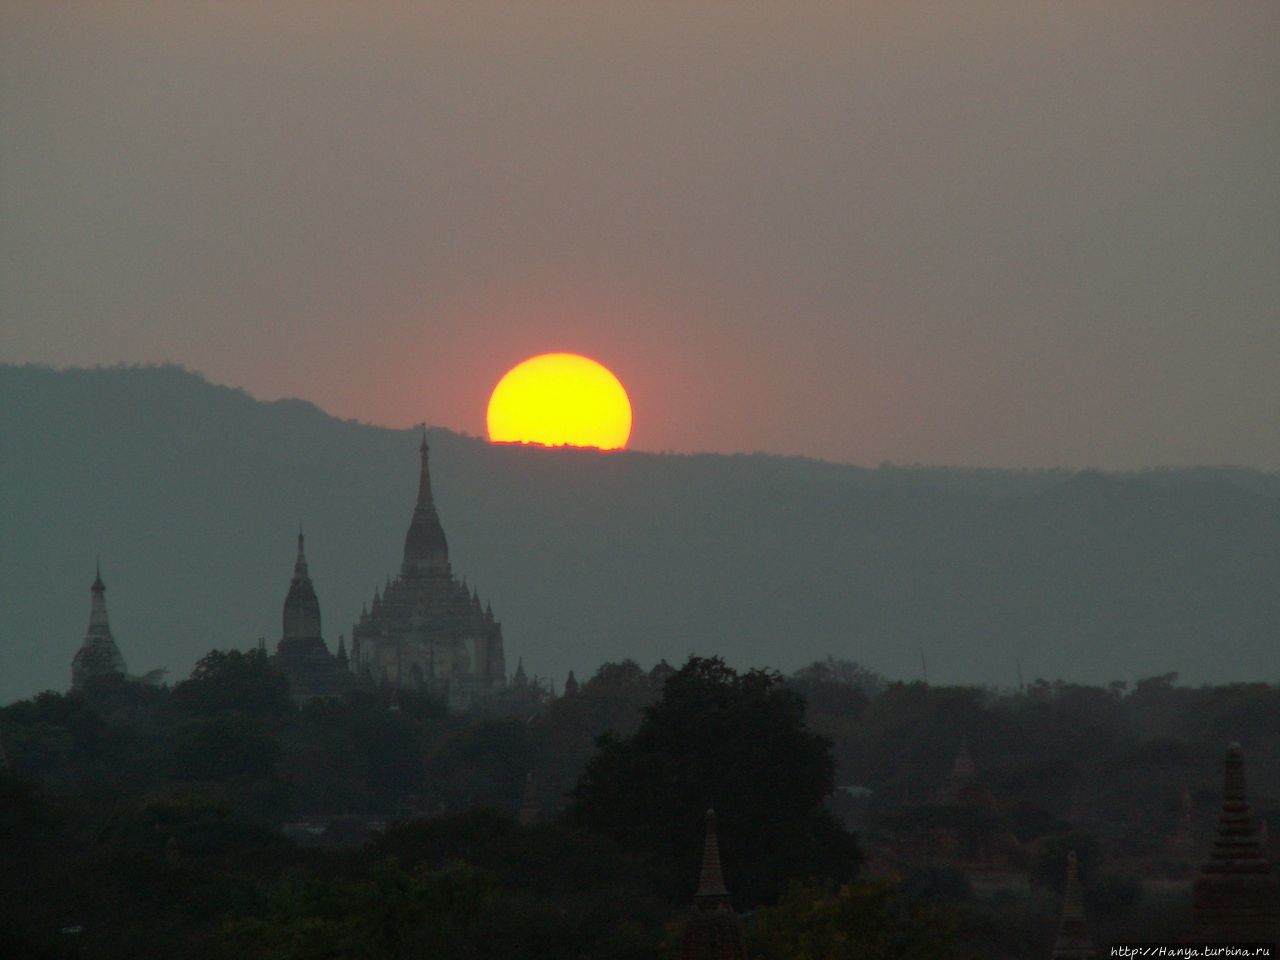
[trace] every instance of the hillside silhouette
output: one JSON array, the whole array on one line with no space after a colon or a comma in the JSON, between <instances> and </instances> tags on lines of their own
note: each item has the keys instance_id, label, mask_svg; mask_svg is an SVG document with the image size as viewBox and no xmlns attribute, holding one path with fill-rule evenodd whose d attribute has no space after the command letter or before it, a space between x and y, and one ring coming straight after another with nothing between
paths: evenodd
<instances>
[{"instance_id":1,"label":"hillside silhouette","mask_svg":"<svg viewBox=\"0 0 1280 960\"><path fill-rule=\"evenodd\" d=\"M617 453L496 446L440 429L429 429L435 490L455 570L475 584L503 623L508 663L560 681L571 667L582 676L606 660L681 661L693 651L787 671L832 653L894 677L918 678L924 650L930 681L1013 685L1019 660L1024 675L1097 682L1177 671L1191 683L1276 678L1280 664L1280 475L1225 468L1156 470L1133 474L882 466L874 469L783 457ZM417 441L413 433L335 419L303 400L264 403L174 366L70 370L1 366L0 394L0 702L68 684L69 663L84 633L95 558L101 557L113 630L133 674L164 666L179 680L207 650L276 642L300 522L331 648L398 562L417 484Z\"/></svg>"}]
</instances>

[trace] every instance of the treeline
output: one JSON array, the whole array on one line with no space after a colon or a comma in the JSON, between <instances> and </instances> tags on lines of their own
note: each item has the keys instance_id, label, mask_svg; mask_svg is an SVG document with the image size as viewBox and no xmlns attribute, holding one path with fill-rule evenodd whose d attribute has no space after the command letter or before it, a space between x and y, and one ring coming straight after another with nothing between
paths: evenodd
<instances>
[{"instance_id":1,"label":"treeline","mask_svg":"<svg viewBox=\"0 0 1280 960\"><path fill-rule=\"evenodd\" d=\"M849 664L829 660L796 673L788 682L809 700L808 724L832 740L839 784L869 788L867 810L897 810L925 802L944 782L964 738L981 778L1007 814L1020 839L1029 840L1064 824L1085 825L1106 845L1133 857L1158 857L1183 814L1184 793L1190 797L1194 828L1202 835L1211 830L1220 807L1223 750L1230 741L1241 742L1247 756L1251 801L1259 818L1280 822L1280 685L1263 683L1192 687L1178 685L1175 673L1097 687L1037 680L1016 691L883 682Z\"/></svg>"},{"instance_id":2,"label":"treeline","mask_svg":"<svg viewBox=\"0 0 1280 960\"><path fill-rule=\"evenodd\" d=\"M1222 746L1230 739L1244 743L1255 810L1276 824L1280 690L1267 684L1187 689L1173 675L1099 688L1039 682L1015 692L891 683L846 662L817 663L787 678L765 671L736 672L719 660L692 658L680 670L614 662L558 698L536 683L516 685L481 711L453 716L427 697L366 692L297 708L263 653L230 651L206 655L190 679L168 688L110 679L71 695L48 693L0 709L0 737L6 761L0 784L0 956L239 958L673 956L698 873L704 810L717 808L726 875L755 958L789 957L801 942L830 956L1009 957L1043 954L1052 938L1065 850L1080 852L1096 937L1169 938L1186 923L1185 882L1209 836L1220 798ZM985 895L953 864L912 860L907 840L948 825L945 816L970 818L960 826L1012 835L1033 888L1027 896ZM991 805L977 812L937 806L963 736ZM1183 828L1189 797L1196 843L1176 847L1170 838Z\"/></svg>"}]
</instances>

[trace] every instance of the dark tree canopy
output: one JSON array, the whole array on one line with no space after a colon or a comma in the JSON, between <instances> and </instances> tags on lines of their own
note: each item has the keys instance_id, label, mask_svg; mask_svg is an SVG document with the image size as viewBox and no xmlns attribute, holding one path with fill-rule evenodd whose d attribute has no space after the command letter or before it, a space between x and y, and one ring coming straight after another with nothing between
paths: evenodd
<instances>
[{"instance_id":1,"label":"dark tree canopy","mask_svg":"<svg viewBox=\"0 0 1280 960\"><path fill-rule=\"evenodd\" d=\"M722 853L731 890L742 905L774 899L794 876L821 876L847 880L857 868L856 842L824 812L822 804L833 788L834 767L829 742L804 727L805 700L785 686L780 675L756 669L739 675L721 660L694 657L666 682L661 699L646 709L640 728L629 739L607 734L599 740L599 752L587 765L574 795L573 815L581 822L633 848L654 851L670 870L673 897L691 896L702 846L703 814L710 804L719 814Z\"/></svg>"},{"instance_id":2,"label":"dark tree canopy","mask_svg":"<svg viewBox=\"0 0 1280 960\"><path fill-rule=\"evenodd\" d=\"M258 715L277 715L290 709L287 683L283 676L271 669L267 654L261 650L244 651L233 650L212 650L198 661L190 678L177 684L173 689L172 704L177 711L193 714L205 714L223 711L233 711Z\"/></svg>"}]
</instances>

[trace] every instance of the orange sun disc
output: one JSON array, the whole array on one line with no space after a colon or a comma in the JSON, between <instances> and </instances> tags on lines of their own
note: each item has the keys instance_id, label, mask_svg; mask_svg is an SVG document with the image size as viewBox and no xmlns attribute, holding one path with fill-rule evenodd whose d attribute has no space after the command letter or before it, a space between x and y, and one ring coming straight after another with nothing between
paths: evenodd
<instances>
[{"instance_id":1,"label":"orange sun disc","mask_svg":"<svg viewBox=\"0 0 1280 960\"><path fill-rule=\"evenodd\" d=\"M506 373L493 390L487 408L487 428L490 441L531 443L549 446L564 445L612 450L626 448L632 425L632 412L628 395L618 378L600 363L580 355L568 353L547 353L525 360Z\"/></svg>"}]
</instances>

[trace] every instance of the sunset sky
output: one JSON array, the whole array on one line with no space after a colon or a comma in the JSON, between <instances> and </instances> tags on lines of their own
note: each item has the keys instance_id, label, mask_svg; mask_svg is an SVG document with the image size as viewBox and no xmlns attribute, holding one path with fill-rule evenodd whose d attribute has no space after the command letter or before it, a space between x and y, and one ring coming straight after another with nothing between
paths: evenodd
<instances>
[{"instance_id":1,"label":"sunset sky","mask_svg":"<svg viewBox=\"0 0 1280 960\"><path fill-rule=\"evenodd\" d=\"M567 350L599 358L623 380L634 404L633 449L803 454L840 461L1127 468L1151 464L1236 463L1280 470L1280 5L1273 2L810 2L224 3L0 2L0 361L63 364L174 361L263 398L302 396L337 416L402 427L420 421L482 435L490 389L521 358Z\"/></svg>"}]
</instances>

